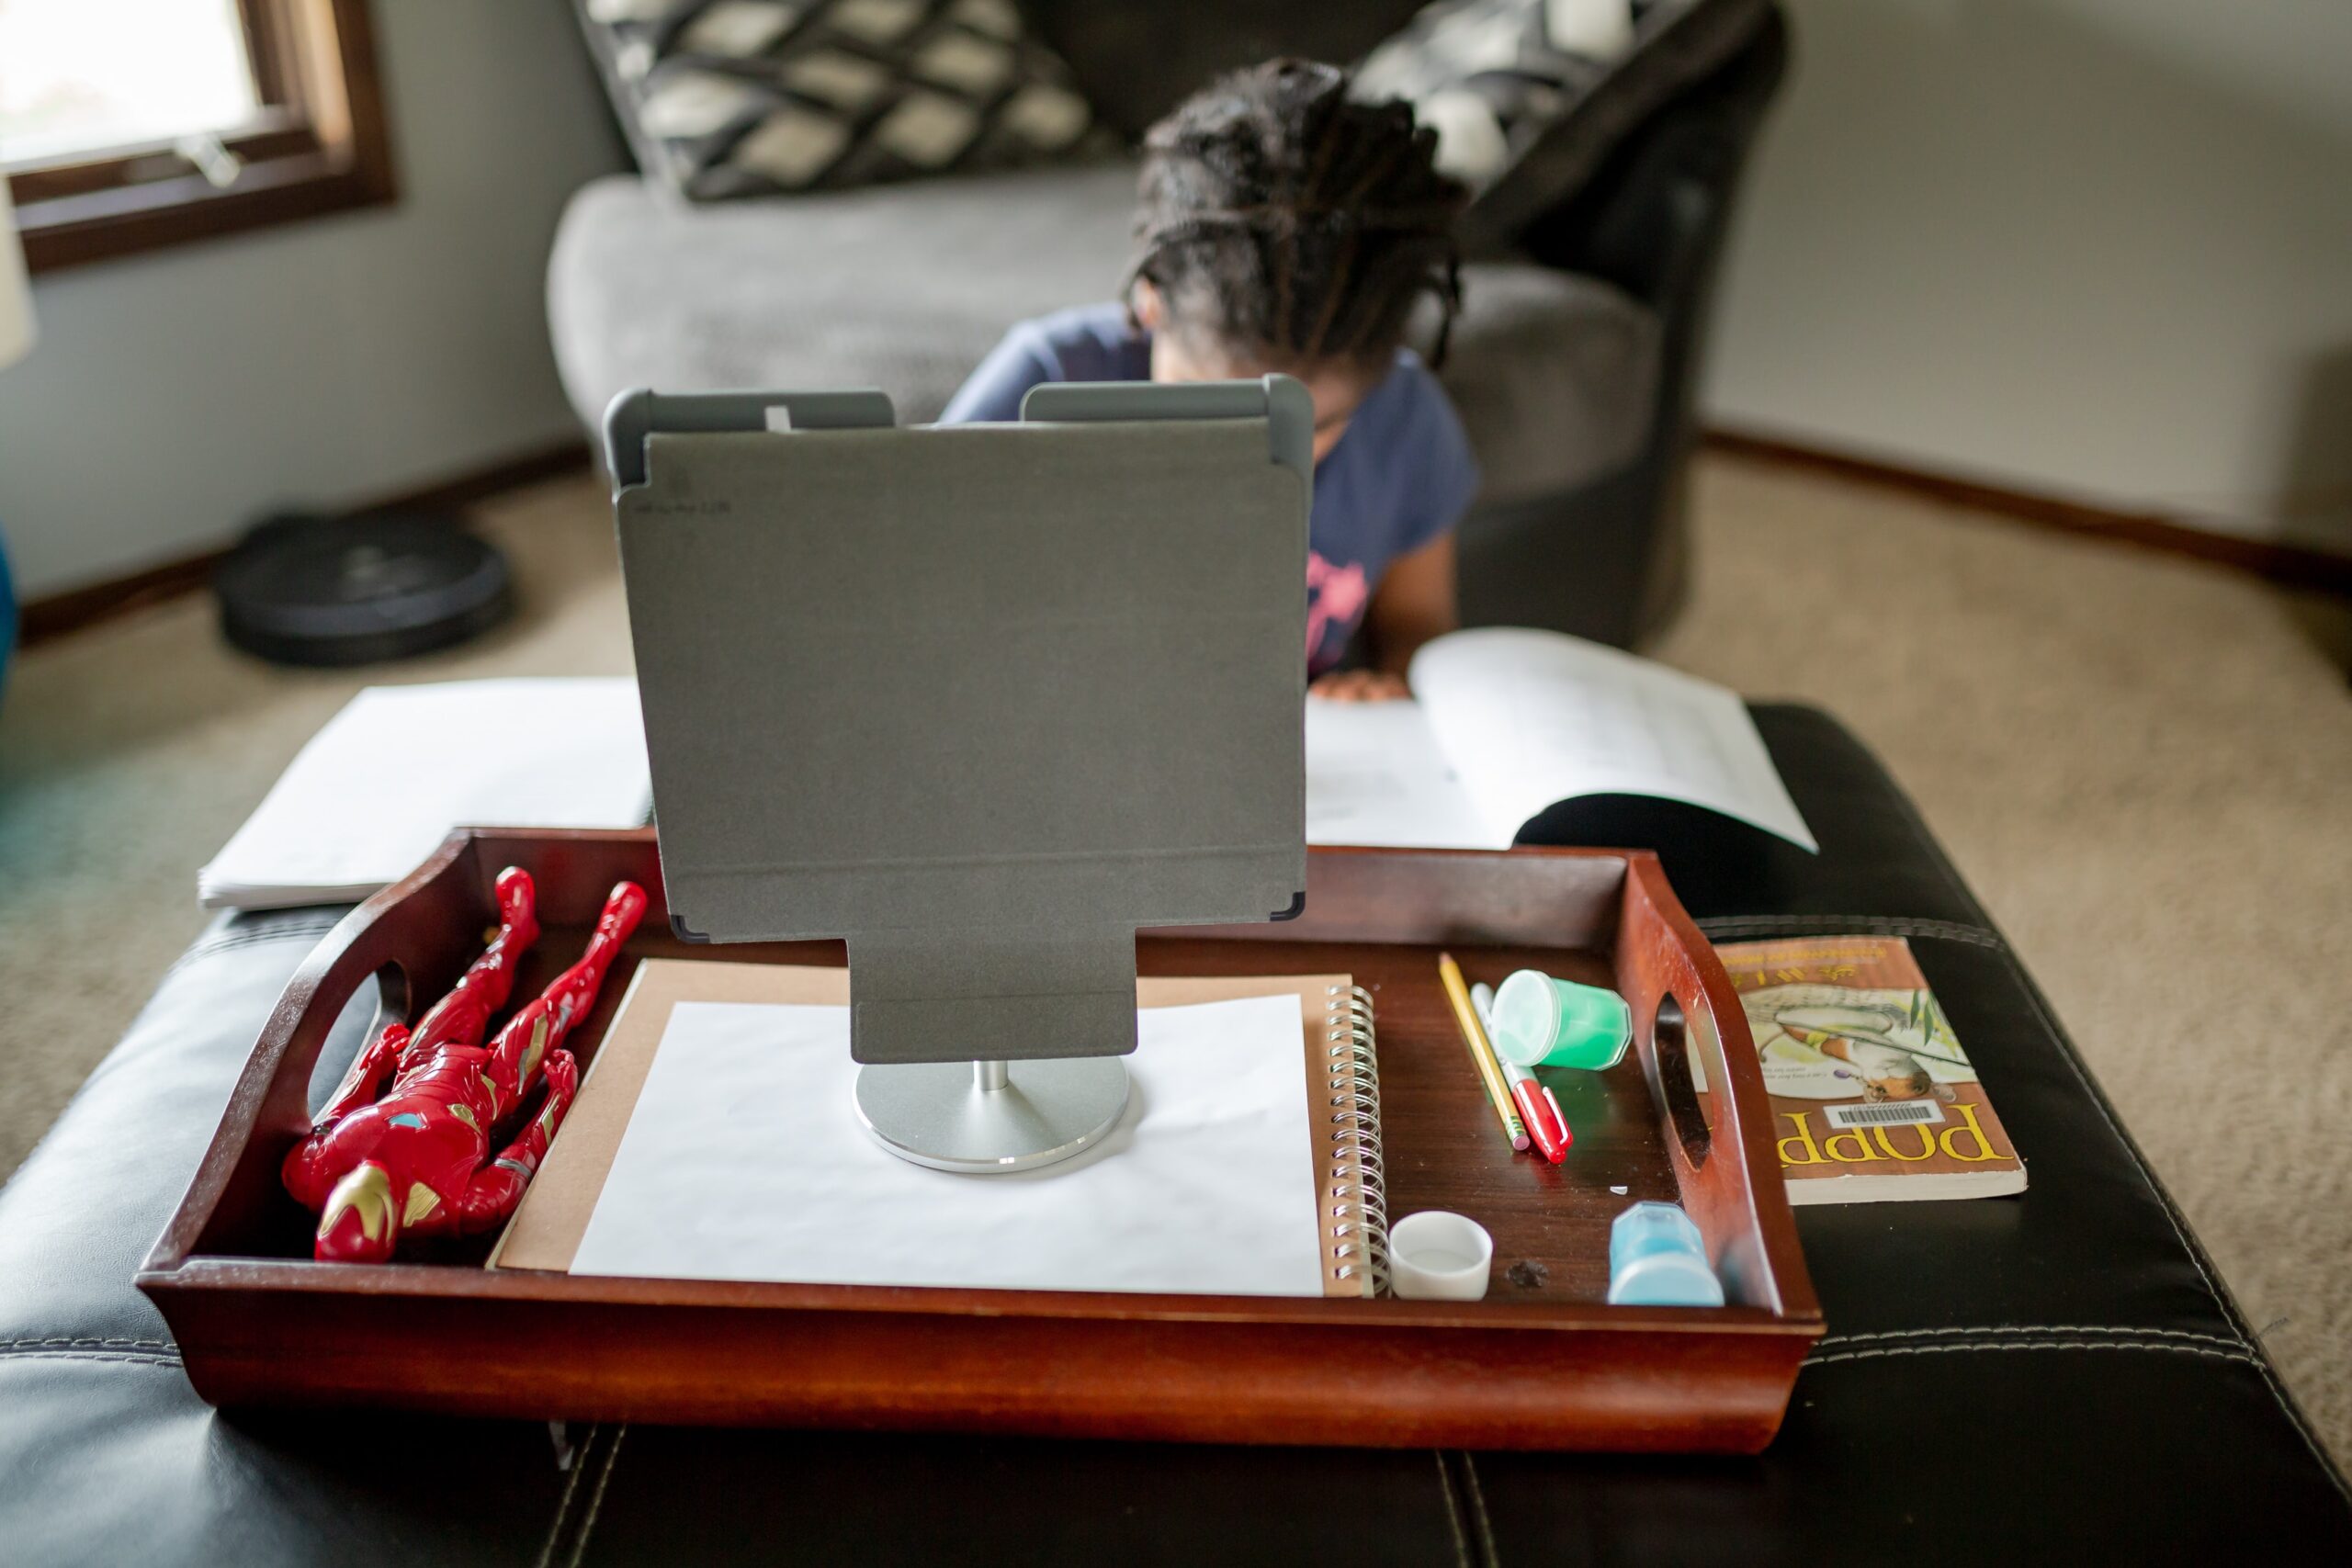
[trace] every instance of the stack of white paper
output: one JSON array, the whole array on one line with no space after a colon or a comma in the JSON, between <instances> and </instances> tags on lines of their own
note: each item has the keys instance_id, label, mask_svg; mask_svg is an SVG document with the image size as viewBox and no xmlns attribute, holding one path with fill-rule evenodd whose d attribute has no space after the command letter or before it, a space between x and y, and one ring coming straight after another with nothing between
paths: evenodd
<instances>
[{"instance_id":1,"label":"stack of white paper","mask_svg":"<svg viewBox=\"0 0 2352 1568\"><path fill-rule=\"evenodd\" d=\"M410 874L458 825L608 829L641 826L650 815L650 784L635 682L627 678L483 681L365 689L308 743L251 817L198 876L198 897L207 908L266 908L362 899Z\"/></svg>"},{"instance_id":2,"label":"stack of white paper","mask_svg":"<svg viewBox=\"0 0 2352 1568\"><path fill-rule=\"evenodd\" d=\"M968 1176L919 1167L885 1151L855 1119L848 1008L680 1002L674 1009L571 1265L572 1274L916 1286L1317 1296L1323 1293L1322 1223L1298 998L1288 994L1140 1010L1127 1112L1102 1144L1064 1163L1009 1175Z\"/></svg>"}]
</instances>

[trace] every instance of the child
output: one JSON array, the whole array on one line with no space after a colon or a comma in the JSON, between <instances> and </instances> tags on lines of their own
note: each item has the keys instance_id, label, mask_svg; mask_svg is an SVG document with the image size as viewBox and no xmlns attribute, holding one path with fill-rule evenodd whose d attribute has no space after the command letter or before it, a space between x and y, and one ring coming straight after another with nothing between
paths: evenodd
<instances>
[{"instance_id":1,"label":"child","mask_svg":"<svg viewBox=\"0 0 2352 1568\"><path fill-rule=\"evenodd\" d=\"M1406 695L1404 673L1416 649L1456 625L1453 529L1477 490L1478 472L1458 419L1434 376L1403 342L1413 306L1430 293L1442 310L1434 359L1440 362L1459 294L1452 225L1465 192L1433 168L1434 133L1416 128L1408 104L1351 102L1343 72L1285 59L1225 76L1182 105L1146 135L1136 254L1121 302L1071 309L1016 326L956 393L941 423L1016 420L1023 394L1043 381L1252 379L1270 371L1295 375L1312 393L1317 416L1308 570L1308 671L1317 694L1353 701ZM1360 623L1367 626L1376 669L1334 671Z\"/></svg>"}]
</instances>

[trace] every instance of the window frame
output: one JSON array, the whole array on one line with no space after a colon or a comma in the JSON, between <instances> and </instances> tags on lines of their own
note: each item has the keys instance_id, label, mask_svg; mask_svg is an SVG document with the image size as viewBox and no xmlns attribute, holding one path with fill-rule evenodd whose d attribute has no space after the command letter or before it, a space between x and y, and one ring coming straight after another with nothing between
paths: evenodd
<instances>
[{"instance_id":1,"label":"window frame","mask_svg":"<svg viewBox=\"0 0 2352 1568\"><path fill-rule=\"evenodd\" d=\"M41 273L397 199L390 135L367 0L237 0L260 108L248 122L215 133L220 148L237 161L233 177L216 186L176 141L160 141L89 151L6 166L29 271Z\"/></svg>"}]
</instances>

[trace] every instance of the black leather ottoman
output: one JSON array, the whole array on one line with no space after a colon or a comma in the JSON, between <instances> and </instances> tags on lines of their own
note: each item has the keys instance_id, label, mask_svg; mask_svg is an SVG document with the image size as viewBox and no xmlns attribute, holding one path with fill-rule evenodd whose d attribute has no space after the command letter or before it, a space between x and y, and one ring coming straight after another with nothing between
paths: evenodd
<instances>
[{"instance_id":1,"label":"black leather ottoman","mask_svg":"<svg viewBox=\"0 0 2352 1568\"><path fill-rule=\"evenodd\" d=\"M1679 808L1623 800L1587 802L1535 824L1530 836L1659 847L1684 901L1717 938L1873 931L1908 936L2030 1166L2032 1190L2020 1200L1801 1210L1799 1225L1829 1324L1772 1449L1752 1461L1180 1448L602 1427L569 1430L385 1416L219 1416L191 1394L161 1321L129 1281L195 1167L235 1074L285 979L339 910L224 919L200 939L0 1199L0 1562L119 1563L729 1562L1279 1563L2352 1562L2352 1499L2278 1384L2236 1308L2027 976L1897 789L1833 720L1804 708L1761 707L1758 721L1824 849L1817 860Z\"/></svg>"}]
</instances>

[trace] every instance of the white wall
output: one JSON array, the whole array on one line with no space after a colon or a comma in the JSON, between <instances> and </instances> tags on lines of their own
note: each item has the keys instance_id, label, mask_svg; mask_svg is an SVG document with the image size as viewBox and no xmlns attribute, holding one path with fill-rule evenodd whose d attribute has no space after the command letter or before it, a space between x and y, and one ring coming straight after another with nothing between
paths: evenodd
<instances>
[{"instance_id":1,"label":"white wall","mask_svg":"<svg viewBox=\"0 0 2352 1568\"><path fill-rule=\"evenodd\" d=\"M1711 417L1724 425L2211 526L2352 551L2352 2L2333 0L1784 0L1793 16L1797 66L1760 146L1728 260L1707 397Z\"/></svg>"},{"instance_id":2,"label":"white wall","mask_svg":"<svg viewBox=\"0 0 2352 1568\"><path fill-rule=\"evenodd\" d=\"M275 503L348 503L438 480L577 433L553 371L541 295L546 252L564 197L586 178L621 165L621 154L564 0L379 0L372 6L397 157L398 204L42 276L34 282L42 338L29 357L0 377L0 523L24 592L37 596L217 546Z\"/></svg>"}]
</instances>

